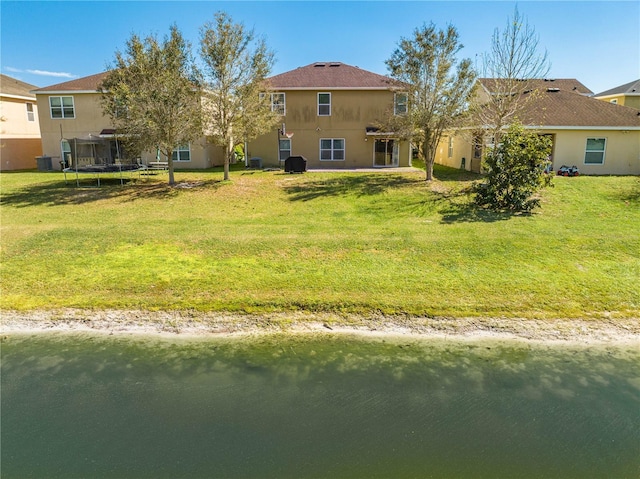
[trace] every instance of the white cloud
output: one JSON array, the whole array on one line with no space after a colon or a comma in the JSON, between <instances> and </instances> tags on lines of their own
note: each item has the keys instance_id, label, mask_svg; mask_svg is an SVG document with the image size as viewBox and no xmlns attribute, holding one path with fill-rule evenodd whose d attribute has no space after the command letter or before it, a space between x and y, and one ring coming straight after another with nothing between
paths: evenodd
<instances>
[{"instance_id":1,"label":"white cloud","mask_svg":"<svg viewBox=\"0 0 640 479\"><path fill-rule=\"evenodd\" d=\"M21 73L24 71L19 69L7 66L6 66L3 68L7 71L14 73Z\"/></svg>"},{"instance_id":2,"label":"white cloud","mask_svg":"<svg viewBox=\"0 0 640 479\"><path fill-rule=\"evenodd\" d=\"M62 72L54 72L39 70L35 70L27 69L26 72L36 75L55 77L62 78L67 78L72 79L77 77L77 76L70 73Z\"/></svg>"}]
</instances>

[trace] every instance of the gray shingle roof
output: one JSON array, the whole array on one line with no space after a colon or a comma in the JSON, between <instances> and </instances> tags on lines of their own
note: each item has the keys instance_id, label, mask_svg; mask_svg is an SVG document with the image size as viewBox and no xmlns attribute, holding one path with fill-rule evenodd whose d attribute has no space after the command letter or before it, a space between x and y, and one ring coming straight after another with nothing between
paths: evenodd
<instances>
[{"instance_id":1,"label":"gray shingle roof","mask_svg":"<svg viewBox=\"0 0 640 479\"><path fill-rule=\"evenodd\" d=\"M625 94L640 95L640 79L633 81L628 83L603 92L599 93L595 95L597 97L604 96Z\"/></svg>"}]
</instances>

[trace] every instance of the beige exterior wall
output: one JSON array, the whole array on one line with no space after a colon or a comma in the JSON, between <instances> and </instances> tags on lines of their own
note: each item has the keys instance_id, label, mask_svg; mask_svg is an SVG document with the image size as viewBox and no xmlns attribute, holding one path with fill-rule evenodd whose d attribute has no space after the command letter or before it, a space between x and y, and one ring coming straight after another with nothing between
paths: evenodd
<instances>
[{"instance_id":1,"label":"beige exterior wall","mask_svg":"<svg viewBox=\"0 0 640 479\"><path fill-rule=\"evenodd\" d=\"M622 94L618 95L613 95L602 97L595 97L598 99L603 101L616 103L616 104L633 108L640 109L640 96L636 95L633 96L629 95Z\"/></svg>"},{"instance_id":2,"label":"beige exterior wall","mask_svg":"<svg viewBox=\"0 0 640 479\"><path fill-rule=\"evenodd\" d=\"M555 171L563 165L578 167L581 174L590 175L640 175L640 130L577 130L555 129L540 129L540 133L553 135L553 166ZM472 136L465 132L460 132L454 135L454 157L448 157L448 138L443 138L437 150L436 163L456 168L460 168L462 156L466 158L466 169L471 169L469 158L473 158ZM587 142L588 138L606 138L604 163L600 165L588 164L584 162Z\"/></svg>"},{"instance_id":3,"label":"beige exterior wall","mask_svg":"<svg viewBox=\"0 0 640 479\"><path fill-rule=\"evenodd\" d=\"M44 155L52 157L55 168L59 168L59 162L61 158L61 140L83 137L94 135L99 135L102 130L112 128L109 119L103 116L99 101L99 93L64 93L62 94L37 94L38 109L40 113L40 128L42 139L42 149ZM50 96L73 96L75 117L62 119L52 119L49 101Z\"/></svg>"},{"instance_id":4,"label":"beige exterior wall","mask_svg":"<svg viewBox=\"0 0 640 479\"><path fill-rule=\"evenodd\" d=\"M578 167L581 174L592 175L640 175L640 131L636 130L627 131L603 130L541 130L542 133L550 133L555 135L553 158L553 165L555 170L564 165L570 166L574 165ZM604 163L600 165L584 164L586 145L588 138L606 138Z\"/></svg>"},{"instance_id":5,"label":"beige exterior wall","mask_svg":"<svg viewBox=\"0 0 640 479\"><path fill-rule=\"evenodd\" d=\"M44 154L53 158L54 168L59 168L59 162L61 158L61 140L84 137L91 135L99 135L102 130L113 128L108 117L102 115L99 93L79 93L51 94L38 94L37 99L40 116L40 127L42 138L42 150ZM202 169L222 164L223 156L221 149L207 142L204 138L190 144L190 161L174 162L175 169ZM49 96L73 96L74 102L75 118L53 119L51 115L49 100ZM142 154L143 162L156 161L156 152L146 152Z\"/></svg>"},{"instance_id":6,"label":"beige exterior wall","mask_svg":"<svg viewBox=\"0 0 640 479\"><path fill-rule=\"evenodd\" d=\"M471 172L473 155L473 147L472 134L469 132L458 132L454 133L445 133L439 142L436 154L435 163L454 168L463 168Z\"/></svg>"},{"instance_id":7,"label":"beige exterior wall","mask_svg":"<svg viewBox=\"0 0 640 479\"><path fill-rule=\"evenodd\" d=\"M9 97L2 95L0 99L0 170L4 171L36 168L36 156L42 155L37 105L35 99ZM31 104L33 109L33 121L30 121L27 112L27 104Z\"/></svg>"},{"instance_id":8,"label":"beige exterior wall","mask_svg":"<svg viewBox=\"0 0 640 479\"><path fill-rule=\"evenodd\" d=\"M307 159L307 168L332 169L368 168L374 167L374 154L375 136L366 134L366 126L375 126L387 113L393 109L394 93L390 91L346 90L321 90L305 91L285 91L286 110L283 122L287 133L293 133L291 140L291 156L301 155ZM250 142L248 148L249 157L261 157L265 166L278 166L278 131L274 130ZM320 139L345 139L345 159L341 161L320 161ZM318 116L318 93L331 93L331 116ZM398 142L399 149L398 154L399 166L410 166L410 151L408 142Z\"/></svg>"}]
</instances>

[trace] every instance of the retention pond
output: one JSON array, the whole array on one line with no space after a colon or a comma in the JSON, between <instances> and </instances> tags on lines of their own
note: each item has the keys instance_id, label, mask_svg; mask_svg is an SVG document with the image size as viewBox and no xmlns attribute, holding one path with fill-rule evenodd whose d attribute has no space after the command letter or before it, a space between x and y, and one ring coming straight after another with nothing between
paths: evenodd
<instances>
[{"instance_id":1,"label":"retention pond","mask_svg":"<svg viewBox=\"0 0 640 479\"><path fill-rule=\"evenodd\" d=\"M3 478L384 478L636 478L640 476L640 354L637 345L546 345L521 342L310 335L264 335L248 338L172 338L55 333L12 334L3 338L1 373L1 472Z\"/></svg>"}]
</instances>

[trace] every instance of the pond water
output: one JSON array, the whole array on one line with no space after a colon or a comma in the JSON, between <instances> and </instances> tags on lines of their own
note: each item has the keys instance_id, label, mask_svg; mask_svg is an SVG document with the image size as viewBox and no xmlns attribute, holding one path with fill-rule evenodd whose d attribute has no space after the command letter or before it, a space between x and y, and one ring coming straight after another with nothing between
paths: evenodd
<instances>
[{"instance_id":1,"label":"pond water","mask_svg":"<svg viewBox=\"0 0 640 479\"><path fill-rule=\"evenodd\" d=\"M495 342L272 335L246 339L174 339L52 333L35 335L10 335L2 341L1 388L2 478L563 478L639 478L640 470L640 350L631 346L544 346L513 342Z\"/></svg>"}]
</instances>

